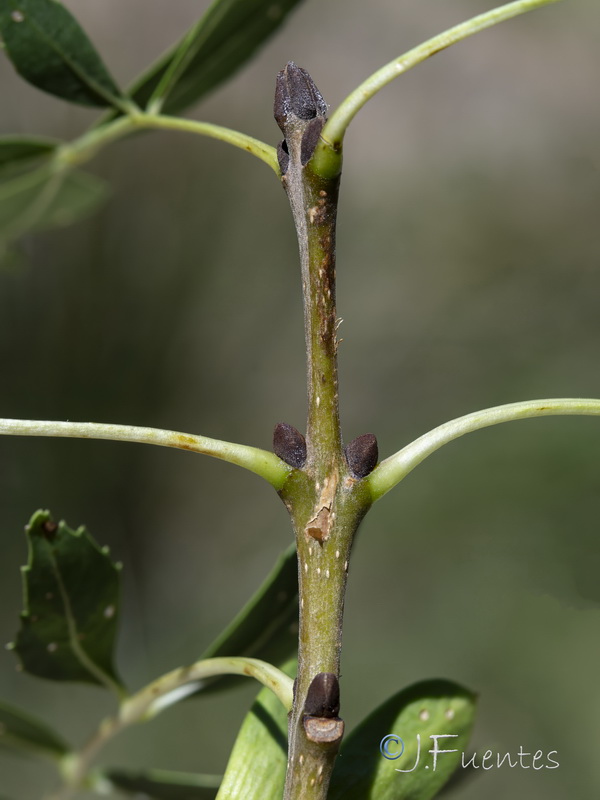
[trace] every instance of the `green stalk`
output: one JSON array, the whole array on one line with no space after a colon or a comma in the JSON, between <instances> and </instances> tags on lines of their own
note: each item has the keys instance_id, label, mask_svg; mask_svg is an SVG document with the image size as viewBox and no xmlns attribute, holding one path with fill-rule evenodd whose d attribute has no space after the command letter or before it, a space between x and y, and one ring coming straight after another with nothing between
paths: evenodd
<instances>
[{"instance_id":1,"label":"green stalk","mask_svg":"<svg viewBox=\"0 0 600 800\"><path fill-rule=\"evenodd\" d=\"M290 472L289 467L274 454L255 447L213 439L198 435L154 428L103 423L5 419L0 419L0 435L37 436L93 439L132 442L170 447L211 456L248 469L268 481L278 491L283 485Z\"/></svg>"},{"instance_id":2,"label":"green stalk","mask_svg":"<svg viewBox=\"0 0 600 800\"><path fill-rule=\"evenodd\" d=\"M373 501L378 500L402 480L405 476L430 455L446 444L466 434L501 423L544 416L585 415L600 416L600 399L553 398L512 403L474 412L447 422L426 433L380 463L366 479L371 491Z\"/></svg>"},{"instance_id":3,"label":"green stalk","mask_svg":"<svg viewBox=\"0 0 600 800\"><path fill-rule=\"evenodd\" d=\"M89 160L101 149L109 143L141 129L173 130L205 136L228 143L253 155L268 164L279 177L279 170L275 149L263 142L238 131L210 123L183 118L147 113L140 111L131 111L128 115L91 130L78 139L60 148L57 152L57 163L66 166L74 166Z\"/></svg>"},{"instance_id":4,"label":"green stalk","mask_svg":"<svg viewBox=\"0 0 600 800\"><path fill-rule=\"evenodd\" d=\"M129 727L149 720L162 711L195 691L204 680L213 676L229 674L252 677L271 689L286 708L290 708L292 700L292 679L272 665L258 659L242 657L219 657L199 661L187 667L178 668L154 681L122 701L117 715L105 719L82 750L67 754L62 760L61 769L64 785L48 800L69 800L82 788L90 774L91 767L101 750L117 735Z\"/></svg>"},{"instance_id":5,"label":"green stalk","mask_svg":"<svg viewBox=\"0 0 600 800\"><path fill-rule=\"evenodd\" d=\"M341 154L344 135L351 121L361 108L384 87L393 80L413 67L439 52L485 29L516 16L558 1L559 0L517 0L505 5L481 14L439 34L391 61L369 77L352 92L333 113L323 129L320 141L315 150L313 168L318 174L327 175L338 173L341 164Z\"/></svg>"}]
</instances>

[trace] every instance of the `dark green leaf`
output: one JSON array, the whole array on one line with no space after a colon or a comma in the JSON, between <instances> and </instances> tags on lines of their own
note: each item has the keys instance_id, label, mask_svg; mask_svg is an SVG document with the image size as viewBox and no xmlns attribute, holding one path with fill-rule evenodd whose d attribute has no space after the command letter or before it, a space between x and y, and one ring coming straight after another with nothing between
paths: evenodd
<instances>
[{"instance_id":1,"label":"dark green leaf","mask_svg":"<svg viewBox=\"0 0 600 800\"><path fill-rule=\"evenodd\" d=\"M225 630L202 654L202 658L222 656L244 656L261 659L277 665L288 659L295 651L297 644L298 598L297 560L295 547L291 546L280 557L266 580ZM221 689L236 685L245 679L225 676L207 680L199 691Z\"/></svg>"},{"instance_id":2,"label":"dark green leaf","mask_svg":"<svg viewBox=\"0 0 600 800\"><path fill-rule=\"evenodd\" d=\"M245 718L233 748L219 792L219 800L238 800L242 797L246 800L281 800L284 786L287 760L287 714L281 703L270 690L265 688L259 694ZM281 668L291 677L295 674L296 662L289 662Z\"/></svg>"},{"instance_id":3,"label":"dark green leaf","mask_svg":"<svg viewBox=\"0 0 600 800\"><path fill-rule=\"evenodd\" d=\"M59 681L81 681L118 689L119 682L113 667L113 653L117 628L119 593L119 569L111 561L106 551L99 548L83 527L73 532L64 522L54 523L48 511L37 511L26 528L29 547L29 563L23 570L25 609L21 616L22 622L14 648L25 670L35 675Z\"/></svg>"},{"instance_id":4,"label":"dark green leaf","mask_svg":"<svg viewBox=\"0 0 600 800\"><path fill-rule=\"evenodd\" d=\"M0 4L0 31L8 54L16 69L24 79L40 89L75 103L101 107L113 105L119 107L122 96L94 47L79 24L65 7L56 0L3 0Z\"/></svg>"},{"instance_id":5,"label":"dark green leaf","mask_svg":"<svg viewBox=\"0 0 600 800\"><path fill-rule=\"evenodd\" d=\"M135 773L122 770L106 770L104 774L115 788L140 796L145 796L159 800L215 800L222 776L200 775L159 770L150 770L145 772Z\"/></svg>"},{"instance_id":6,"label":"dark green leaf","mask_svg":"<svg viewBox=\"0 0 600 800\"><path fill-rule=\"evenodd\" d=\"M433 680L416 684L398 693L377 709L356 728L342 745L342 749L335 768L328 798L334 800L429 800L435 796L461 763L461 753L466 749L474 720L476 696L457 684L442 680ZM441 738L437 740L437 750L452 750L457 752L437 754L435 768L431 752L435 745L431 736L451 736L456 738ZM383 739L391 735L396 736L386 745L389 755L401 754L398 758L385 758L380 750Z\"/></svg>"},{"instance_id":7,"label":"dark green leaf","mask_svg":"<svg viewBox=\"0 0 600 800\"><path fill-rule=\"evenodd\" d=\"M178 113L191 105L235 72L277 29L288 15L302 0L215 0L203 16L189 31L182 40L136 81L131 91L134 100L142 107L155 100L161 105L164 113Z\"/></svg>"},{"instance_id":8,"label":"dark green leaf","mask_svg":"<svg viewBox=\"0 0 600 800\"><path fill-rule=\"evenodd\" d=\"M32 161L51 154L61 142L56 140L38 137L4 136L6 137L0 137L0 171L27 162Z\"/></svg>"},{"instance_id":9,"label":"dark green leaf","mask_svg":"<svg viewBox=\"0 0 600 800\"><path fill-rule=\"evenodd\" d=\"M9 242L26 233L67 225L85 217L94 211L107 198L108 188L105 182L81 171L56 173L48 163L39 167L14 175L0 182L0 250Z\"/></svg>"},{"instance_id":10,"label":"dark green leaf","mask_svg":"<svg viewBox=\"0 0 600 800\"><path fill-rule=\"evenodd\" d=\"M44 752L59 758L69 751L68 745L50 728L44 723L31 716L19 709L0 702L0 745Z\"/></svg>"}]
</instances>

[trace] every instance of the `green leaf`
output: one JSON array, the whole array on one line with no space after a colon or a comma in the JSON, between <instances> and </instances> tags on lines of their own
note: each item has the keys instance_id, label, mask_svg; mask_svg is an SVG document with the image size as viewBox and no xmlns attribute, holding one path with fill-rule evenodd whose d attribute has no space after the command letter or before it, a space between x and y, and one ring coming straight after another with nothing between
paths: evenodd
<instances>
[{"instance_id":1,"label":"green leaf","mask_svg":"<svg viewBox=\"0 0 600 800\"><path fill-rule=\"evenodd\" d=\"M466 749L474 720L476 697L458 684L443 680L433 680L414 684L395 695L378 708L357 727L343 744L333 775L328 798L334 800L429 800L437 794L461 762L461 753ZM438 738L437 750L452 750L457 752L437 754L434 770L434 757L430 751L436 747L432 736L451 736L456 738ZM396 737L387 741L387 753L397 758L385 758L380 749L384 739L390 736Z\"/></svg>"},{"instance_id":2,"label":"green leaf","mask_svg":"<svg viewBox=\"0 0 600 800\"><path fill-rule=\"evenodd\" d=\"M0 702L0 745L36 751L48 754L54 757L61 757L69 752L69 748L62 738L44 723L31 716L20 709Z\"/></svg>"},{"instance_id":3,"label":"green leaf","mask_svg":"<svg viewBox=\"0 0 600 800\"><path fill-rule=\"evenodd\" d=\"M228 764L217 796L217 800L266 800L281 800L284 786L287 761L287 713L270 689L262 689L244 720L230 756ZM291 677L295 674L296 661L283 665L283 671Z\"/></svg>"},{"instance_id":4,"label":"green leaf","mask_svg":"<svg viewBox=\"0 0 600 800\"><path fill-rule=\"evenodd\" d=\"M111 562L105 549L100 549L83 527L73 532L61 521L57 526L47 511L37 511L26 528L29 547L29 563L23 570L25 609L21 616L21 626L14 648L25 670L34 675L60 681L79 681L97 684L119 691L121 687L113 666L113 653L117 628L119 596L119 568Z\"/></svg>"},{"instance_id":5,"label":"green leaf","mask_svg":"<svg viewBox=\"0 0 600 800\"><path fill-rule=\"evenodd\" d=\"M11 136L0 137L0 172L8 168L21 165L24 162L30 162L51 154L61 142L57 140L39 137Z\"/></svg>"},{"instance_id":6,"label":"green leaf","mask_svg":"<svg viewBox=\"0 0 600 800\"><path fill-rule=\"evenodd\" d=\"M16 69L24 79L38 88L72 102L87 105L104 107L112 105L122 107L122 95L86 34L68 10L56 0L3 0L0 4L0 29L7 52Z\"/></svg>"},{"instance_id":7,"label":"green leaf","mask_svg":"<svg viewBox=\"0 0 600 800\"><path fill-rule=\"evenodd\" d=\"M26 233L68 225L89 215L104 201L108 194L108 186L104 181L81 171L66 171L56 172L49 163L12 176L0 182L0 251L11 241Z\"/></svg>"},{"instance_id":8,"label":"green leaf","mask_svg":"<svg viewBox=\"0 0 600 800\"><path fill-rule=\"evenodd\" d=\"M159 770L153 770L137 773L114 769L105 770L103 774L116 788L139 796L143 795L158 800L215 800L222 776L200 775Z\"/></svg>"},{"instance_id":9,"label":"green leaf","mask_svg":"<svg viewBox=\"0 0 600 800\"><path fill-rule=\"evenodd\" d=\"M156 100L164 113L177 113L188 107L230 76L275 32L289 14L302 0L215 0L203 16L188 32L179 43L164 55L135 82L131 90L134 101L142 107Z\"/></svg>"},{"instance_id":10,"label":"green leaf","mask_svg":"<svg viewBox=\"0 0 600 800\"><path fill-rule=\"evenodd\" d=\"M291 546L279 558L272 571L253 596L219 637L203 652L201 659L222 656L243 656L257 658L278 665L285 661L295 652L297 645L298 593L297 560L295 546ZM198 692L224 689L238 684L242 678L225 676L207 680Z\"/></svg>"}]
</instances>

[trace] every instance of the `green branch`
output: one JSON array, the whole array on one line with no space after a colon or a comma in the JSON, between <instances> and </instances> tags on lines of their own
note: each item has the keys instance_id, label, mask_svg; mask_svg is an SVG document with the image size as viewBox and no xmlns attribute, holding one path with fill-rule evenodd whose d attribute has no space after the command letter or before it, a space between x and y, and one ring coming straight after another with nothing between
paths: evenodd
<instances>
[{"instance_id":1,"label":"green branch","mask_svg":"<svg viewBox=\"0 0 600 800\"><path fill-rule=\"evenodd\" d=\"M159 678L123 702L120 709L119 718L122 725L129 725L152 718L184 696L197 690L202 680L221 675L235 675L252 677L273 691L287 711L291 710L293 699L293 679L271 664L258 659L245 657L217 657L199 661L188 667L179 668Z\"/></svg>"},{"instance_id":2,"label":"green branch","mask_svg":"<svg viewBox=\"0 0 600 800\"><path fill-rule=\"evenodd\" d=\"M198 134L217 139L241 149L259 158L271 167L277 176L281 177L275 148L259 140L240 132L219 125L182 118L161 115L139 114L130 117L134 125L138 127L153 129L174 130Z\"/></svg>"},{"instance_id":3,"label":"green branch","mask_svg":"<svg viewBox=\"0 0 600 800\"><path fill-rule=\"evenodd\" d=\"M515 420L546 416L563 415L600 415L600 399L577 399L567 398L565 399L545 399L520 402L490 408L472 413L445 423L423 435L393 455L381 462L378 466L365 480L369 484L373 500L379 499L397 484L411 471L426 458L444 445L468 433L494 425Z\"/></svg>"},{"instance_id":4,"label":"green branch","mask_svg":"<svg viewBox=\"0 0 600 800\"><path fill-rule=\"evenodd\" d=\"M311 163L314 171L321 175L328 175L338 168L344 135L351 121L361 108L385 86L400 75L435 54L485 29L516 16L557 1L558 0L519 0L481 14L442 33L421 44L390 62L368 78L347 97L333 113L323 129Z\"/></svg>"},{"instance_id":5,"label":"green branch","mask_svg":"<svg viewBox=\"0 0 600 800\"><path fill-rule=\"evenodd\" d=\"M215 124L176 117L145 113L141 111L131 111L128 115L89 131L80 138L60 148L57 154L57 159L60 163L70 166L87 161L108 143L140 129L149 129L172 130L207 136L235 146L257 157L269 165L279 178L280 172L275 148L259 140L240 132Z\"/></svg>"},{"instance_id":6,"label":"green branch","mask_svg":"<svg viewBox=\"0 0 600 800\"><path fill-rule=\"evenodd\" d=\"M39 436L96 439L131 442L171 447L211 456L245 468L264 478L277 490L281 489L291 471L289 467L273 453L257 448L236 443L232 443L201 436L154 428L112 424L30 420L0 419L0 435Z\"/></svg>"},{"instance_id":7,"label":"green branch","mask_svg":"<svg viewBox=\"0 0 600 800\"><path fill-rule=\"evenodd\" d=\"M230 674L252 677L273 691L287 710L291 709L293 698L293 680L280 670L268 663L257 659L241 657L221 657L198 661L190 666L176 669L149 684L123 702L117 715L104 720L95 734L81 751L68 754L62 761L63 788L53 795L51 800L65 800L72 797L81 788L90 772L91 765L105 745L124 729L152 718L166 708L192 693L203 680L218 675Z\"/></svg>"}]
</instances>

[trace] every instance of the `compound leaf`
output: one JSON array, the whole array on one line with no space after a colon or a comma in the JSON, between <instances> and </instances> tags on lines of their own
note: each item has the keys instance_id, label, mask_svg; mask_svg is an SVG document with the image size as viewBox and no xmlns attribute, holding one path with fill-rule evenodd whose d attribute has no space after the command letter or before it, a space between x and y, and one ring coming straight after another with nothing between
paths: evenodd
<instances>
[{"instance_id":1,"label":"compound leaf","mask_svg":"<svg viewBox=\"0 0 600 800\"><path fill-rule=\"evenodd\" d=\"M0 31L8 54L16 69L23 78L38 88L72 102L92 106L121 106L122 95L83 29L67 9L57 0L3 0L0 4Z\"/></svg>"},{"instance_id":2,"label":"compound leaf","mask_svg":"<svg viewBox=\"0 0 600 800\"><path fill-rule=\"evenodd\" d=\"M64 522L54 523L48 511L37 511L26 528L29 547L29 563L23 570L25 609L21 616L21 625L14 647L24 669L34 675L60 681L79 681L98 684L120 692L120 683L113 666L113 654L117 629L119 594L119 568L112 563L105 549L100 549L83 527L75 531L70 530Z\"/></svg>"},{"instance_id":3,"label":"compound leaf","mask_svg":"<svg viewBox=\"0 0 600 800\"><path fill-rule=\"evenodd\" d=\"M69 751L69 747L60 736L44 723L18 708L0 702L0 745L20 749L31 750L48 754L54 757L61 757Z\"/></svg>"},{"instance_id":4,"label":"compound leaf","mask_svg":"<svg viewBox=\"0 0 600 800\"><path fill-rule=\"evenodd\" d=\"M432 680L414 684L390 698L363 721L344 742L333 774L328 799L336 800L429 800L434 797L448 780L461 762L461 753L466 749L474 720L476 698L472 693L455 683L443 680ZM437 756L430 752L436 749L435 738L437 735Z\"/></svg>"}]
</instances>

